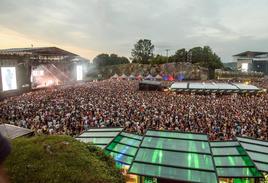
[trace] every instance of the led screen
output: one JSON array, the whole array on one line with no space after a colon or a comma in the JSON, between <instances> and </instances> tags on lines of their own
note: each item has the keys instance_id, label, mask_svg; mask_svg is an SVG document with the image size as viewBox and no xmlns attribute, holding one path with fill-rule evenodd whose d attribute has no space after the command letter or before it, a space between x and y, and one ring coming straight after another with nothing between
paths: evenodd
<instances>
[{"instance_id":1,"label":"led screen","mask_svg":"<svg viewBox=\"0 0 268 183\"><path fill-rule=\"evenodd\" d=\"M16 68L14 67L1 67L2 84L3 91L13 90L17 89L16 74Z\"/></svg>"},{"instance_id":2,"label":"led screen","mask_svg":"<svg viewBox=\"0 0 268 183\"><path fill-rule=\"evenodd\" d=\"M76 69L77 73L77 80L83 80L83 69L82 65L77 65Z\"/></svg>"},{"instance_id":3,"label":"led screen","mask_svg":"<svg viewBox=\"0 0 268 183\"><path fill-rule=\"evenodd\" d=\"M248 72L248 63L242 63L242 72Z\"/></svg>"}]
</instances>

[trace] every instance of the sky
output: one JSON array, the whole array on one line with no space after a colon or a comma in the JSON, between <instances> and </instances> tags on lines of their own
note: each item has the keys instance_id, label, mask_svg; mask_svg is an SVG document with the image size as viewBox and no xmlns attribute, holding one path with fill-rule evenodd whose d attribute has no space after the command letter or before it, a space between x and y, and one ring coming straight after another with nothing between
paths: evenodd
<instances>
[{"instance_id":1,"label":"sky","mask_svg":"<svg viewBox=\"0 0 268 183\"><path fill-rule=\"evenodd\" d=\"M98 54L103 53L115 53L121 56L131 57L131 50L136 42L140 39L150 39L155 46L155 53L166 55L165 49L170 49L170 54L181 48L189 49L196 46L203 46L208 45L220 56L223 62L228 62L232 61L232 55L245 51L268 51L268 0L18 0L0 0L0 49L8 48L25 47L57 46L80 55L91 60Z\"/></svg>"}]
</instances>

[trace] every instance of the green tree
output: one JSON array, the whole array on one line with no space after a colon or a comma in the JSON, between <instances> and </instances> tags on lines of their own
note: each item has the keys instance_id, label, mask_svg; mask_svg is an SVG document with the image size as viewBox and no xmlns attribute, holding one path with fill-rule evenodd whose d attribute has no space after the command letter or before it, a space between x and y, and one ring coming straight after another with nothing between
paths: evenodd
<instances>
[{"instance_id":1,"label":"green tree","mask_svg":"<svg viewBox=\"0 0 268 183\"><path fill-rule=\"evenodd\" d=\"M189 61L194 64L195 63L201 63L203 59L203 48L201 47L195 47L191 49L190 49L188 53L189 53L190 56Z\"/></svg>"},{"instance_id":2,"label":"green tree","mask_svg":"<svg viewBox=\"0 0 268 183\"><path fill-rule=\"evenodd\" d=\"M211 48L208 46L204 46L203 49L202 62L200 64L201 66L206 67L210 69L215 69L222 68L223 66L223 65L220 58L217 54L213 52Z\"/></svg>"},{"instance_id":3,"label":"green tree","mask_svg":"<svg viewBox=\"0 0 268 183\"><path fill-rule=\"evenodd\" d=\"M219 56L215 53L212 50L209 46L204 46L203 48L201 47L197 47L193 48L188 52L191 52L191 59L192 63L195 63L203 67L209 68L208 69L209 73L209 78L212 79L215 77L215 69L218 69L223 67L223 65Z\"/></svg>"},{"instance_id":4,"label":"green tree","mask_svg":"<svg viewBox=\"0 0 268 183\"><path fill-rule=\"evenodd\" d=\"M104 54L100 54L96 56L93 60L93 64L97 65L98 66L116 65L121 64L125 64L129 63L129 60L125 57L119 57L118 55L114 54L109 54L111 55L106 54L102 53Z\"/></svg>"},{"instance_id":5,"label":"green tree","mask_svg":"<svg viewBox=\"0 0 268 183\"><path fill-rule=\"evenodd\" d=\"M184 47L183 49L180 49L176 51L174 55L173 55L169 58L169 62L187 62L187 51Z\"/></svg>"},{"instance_id":6,"label":"green tree","mask_svg":"<svg viewBox=\"0 0 268 183\"><path fill-rule=\"evenodd\" d=\"M153 57L154 46L151 42L151 40L145 39L141 39L134 45L134 49L132 49L131 54L133 58L134 63L148 64L150 59Z\"/></svg>"},{"instance_id":7,"label":"green tree","mask_svg":"<svg viewBox=\"0 0 268 183\"><path fill-rule=\"evenodd\" d=\"M169 58L165 56L159 55L158 53L158 55L154 57L149 60L151 64L162 64L167 63Z\"/></svg>"}]
</instances>

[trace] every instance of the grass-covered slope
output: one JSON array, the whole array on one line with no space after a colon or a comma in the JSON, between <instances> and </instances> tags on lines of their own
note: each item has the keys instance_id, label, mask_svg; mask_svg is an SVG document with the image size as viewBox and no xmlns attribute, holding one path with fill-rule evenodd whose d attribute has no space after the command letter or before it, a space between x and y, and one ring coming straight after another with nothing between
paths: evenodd
<instances>
[{"instance_id":1,"label":"grass-covered slope","mask_svg":"<svg viewBox=\"0 0 268 183\"><path fill-rule=\"evenodd\" d=\"M110 157L106 156L102 150L96 147L79 142L71 137L65 136L35 136L37 137L25 138L19 138L12 141L12 152L6 161L5 166L12 183L57 183L79 183L115 183L124 182L124 178L116 168L114 162Z\"/></svg>"}]
</instances>

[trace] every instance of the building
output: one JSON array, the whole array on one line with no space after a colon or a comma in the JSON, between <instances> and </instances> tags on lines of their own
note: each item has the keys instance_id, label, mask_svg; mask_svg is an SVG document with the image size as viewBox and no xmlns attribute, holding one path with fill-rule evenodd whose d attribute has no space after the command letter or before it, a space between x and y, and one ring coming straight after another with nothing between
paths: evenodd
<instances>
[{"instance_id":1,"label":"building","mask_svg":"<svg viewBox=\"0 0 268 183\"><path fill-rule=\"evenodd\" d=\"M6 95L11 93L15 93L23 91L27 91L33 88L44 87L66 83L71 81L82 80L83 78L83 71L82 64L85 63L85 59L83 59L76 54L61 49L56 47L39 47L35 48L18 48L4 49L0 50L0 95Z\"/></svg>"},{"instance_id":2,"label":"building","mask_svg":"<svg viewBox=\"0 0 268 183\"><path fill-rule=\"evenodd\" d=\"M266 75L268 74L268 53L260 55L259 55L254 58L253 57L252 67L253 71L262 72Z\"/></svg>"},{"instance_id":3,"label":"building","mask_svg":"<svg viewBox=\"0 0 268 183\"><path fill-rule=\"evenodd\" d=\"M223 63L224 67L227 68L231 69L232 70L237 70L237 62L226 62L228 63Z\"/></svg>"},{"instance_id":4,"label":"building","mask_svg":"<svg viewBox=\"0 0 268 183\"><path fill-rule=\"evenodd\" d=\"M266 76L268 73L268 52L259 52L251 51L248 51L233 55L233 59L237 64L237 69L243 72L251 72L249 71L263 72Z\"/></svg>"}]
</instances>

